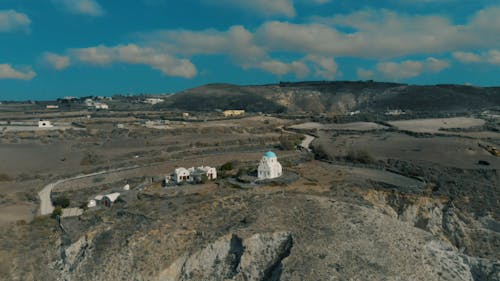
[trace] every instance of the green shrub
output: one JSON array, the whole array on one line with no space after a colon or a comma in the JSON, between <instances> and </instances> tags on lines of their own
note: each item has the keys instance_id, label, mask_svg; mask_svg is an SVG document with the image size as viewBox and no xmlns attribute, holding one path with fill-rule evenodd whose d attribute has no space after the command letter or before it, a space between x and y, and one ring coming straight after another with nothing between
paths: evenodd
<instances>
[{"instance_id":1,"label":"green shrub","mask_svg":"<svg viewBox=\"0 0 500 281\"><path fill-rule=\"evenodd\" d=\"M0 182L5 181L12 181L13 179L13 178L6 174L0 174Z\"/></svg>"},{"instance_id":2,"label":"green shrub","mask_svg":"<svg viewBox=\"0 0 500 281\"><path fill-rule=\"evenodd\" d=\"M228 162L222 165L220 168L222 171L229 171L234 169L234 163L235 162L231 161L229 162Z\"/></svg>"},{"instance_id":3,"label":"green shrub","mask_svg":"<svg viewBox=\"0 0 500 281\"><path fill-rule=\"evenodd\" d=\"M62 208L58 207L54 208L54 209L51 216L52 218L56 218L61 216L63 212Z\"/></svg>"},{"instance_id":4,"label":"green shrub","mask_svg":"<svg viewBox=\"0 0 500 281\"><path fill-rule=\"evenodd\" d=\"M68 198L64 197L60 197L53 200L53 202L54 206L58 207L65 208L69 207L70 203L70 200Z\"/></svg>"},{"instance_id":5,"label":"green shrub","mask_svg":"<svg viewBox=\"0 0 500 281\"><path fill-rule=\"evenodd\" d=\"M364 150L350 150L346 156L345 159L348 161L356 163L369 164L376 162L374 158L368 151Z\"/></svg>"}]
</instances>

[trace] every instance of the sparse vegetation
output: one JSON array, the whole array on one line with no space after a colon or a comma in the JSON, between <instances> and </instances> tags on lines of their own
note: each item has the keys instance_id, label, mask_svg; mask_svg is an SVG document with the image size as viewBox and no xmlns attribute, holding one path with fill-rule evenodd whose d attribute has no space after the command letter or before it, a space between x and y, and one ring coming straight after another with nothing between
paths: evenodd
<instances>
[{"instance_id":1,"label":"sparse vegetation","mask_svg":"<svg viewBox=\"0 0 500 281\"><path fill-rule=\"evenodd\" d=\"M57 218L61 216L63 212L62 208L60 207L55 207L51 215L52 218Z\"/></svg>"},{"instance_id":2,"label":"sparse vegetation","mask_svg":"<svg viewBox=\"0 0 500 281\"><path fill-rule=\"evenodd\" d=\"M58 197L60 198L55 198L53 201L54 206L64 208L66 208L70 206L70 200L66 197Z\"/></svg>"},{"instance_id":3,"label":"sparse vegetation","mask_svg":"<svg viewBox=\"0 0 500 281\"><path fill-rule=\"evenodd\" d=\"M367 164L371 164L375 162L374 158L368 151L364 150L350 150L345 157L345 160L351 162L356 163Z\"/></svg>"},{"instance_id":4,"label":"sparse vegetation","mask_svg":"<svg viewBox=\"0 0 500 281\"><path fill-rule=\"evenodd\" d=\"M13 178L6 174L0 174L0 182L12 181L13 179Z\"/></svg>"}]
</instances>

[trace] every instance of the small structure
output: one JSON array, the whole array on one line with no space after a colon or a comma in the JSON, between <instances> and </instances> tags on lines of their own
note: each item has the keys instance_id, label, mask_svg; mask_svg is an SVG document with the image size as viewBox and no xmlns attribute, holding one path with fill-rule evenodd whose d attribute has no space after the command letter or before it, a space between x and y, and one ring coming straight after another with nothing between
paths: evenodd
<instances>
[{"instance_id":1,"label":"small structure","mask_svg":"<svg viewBox=\"0 0 500 281\"><path fill-rule=\"evenodd\" d=\"M106 207L111 207L118 198L119 198L120 194L121 193L116 192L114 193L108 194L103 196L102 201L101 199L101 204Z\"/></svg>"},{"instance_id":2,"label":"small structure","mask_svg":"<svg viewBox=\"0 0 500 281\"><path fill-rule=\"evenodd\" d=\"M126 184L123 188L124 191L129 191L130 189L130 185L128 184Z\"/></svg>"},{"instance_id":3,"label":"small structure","mask_svg":"<svg viewBox=\"0 0 500 281\"><path fill-rule=\"evenodd\" d=\"M222 112L225 117L228 117L241 116L245 114L245 110L226 110Z\"/></svg>"},{"instance_id":4,"label":"small structure","mask_svg":"<svg viewBox=\"0 0 500 281\"><path fill-rule=\"evenodd\" d=\"M206 177L207 180L213 180L217 179L217 172L215 168L207 166L201 166L197 168L193 167L189 169L188 170L190 174L191 181L196 182L203 182L203 177Z\"/></svg>"},{"instance_id":5,"label":"small structure","mask_svg":"<svg viewBox=\"0 0 500 281\"><path fill-rule=\"evenodd\" d=\"M109 107L107 104L101 102L97 102L89 98L85 100L85 105L90 108L98 109L102 109L106 110L110 108Z\"/></svg>"},{"instance_id":6,"label":"small structure","mask_svg":"<svg viewBox=\"0 0 500 281\"><path fill-rule=\"evenodd\" d=\"M206 177L206 180L217 180L217 172L216 168L211 167L207 166L202 166L198 167L193 167L186 169L181 167L175 169L173 174L165 178L165 184L173 183L178 184L185 182L192 182L196 183L203 182L203 178Z\"/></svg>"},{"instance_id":7,"label":"small structure","mask_svg":"<svg viewBox=\"0 0 500 281\"><path fill-rule=\"evenodd\" d=\"M46 105L46 109L57 109L60 107L57 105Z\"/></svg>"},{"instance_id":8,"label":"small structure","mask_svg":"<svg viewBox=\"0 0 500 281\"><path fill-rule=\"evenodd\" d=\"M267 179L272 179L280 177L282 174L282 167L280 163L278 162L276 154L273 152L269 151L267 152L266 152L262 158L258 167L258 177L260 180Z\"/></svg>"},{"instance_id":9,"label":"small structure","mask_svg":"<svg viewBox=\"0 0 500 281\"><path fill-rule=\"evenodd\" d=\"M92 208L97 206L96 200L90 200L88 204L87 205L88 208Z\"/></svg>"},{"instance_id":10,"label":"small structure","mask_svg":"<svg viewBox=\"0 0 500 281\"><path fill-rule=\"evenodd\" d=\"M394 109L396 110L387 110L385 113L385 115L397 116L406 114L403 110L399 109Z\"/></svg>"},{"instance_id":11,"label":"small structure","mask_svg":"<svg viewBox=\"0 0 500 281\"><path fill-rule=\"evenodd\" d=\"M181 183L183 182L190 181L190 174L189 170L181 167L175 169L174 172L171 177L172 180L177 183Z\"/></svg>"},{"instance_id":12,"label":"small structure","mask_svg":"<svg viewBox=\"0 0 500 281\"><path fill-rule=\"evenodd\" d=\"M54 127L51 123L50 121L45 120L41 120L39 121L38 122L38 127L41 128L50 128Z\"/></svg>"},{"instance_id":13,"label":"small structure","mask_svg":"<svg viewBox=\"0 0 500 281\"><path fill-rule=\"evenodd\" d=\"M191 115L187 112L183 112L182 115L183 118L187 118Z\"/></svg>"},{"instance_id":14,"label":"small structure","mask_svg":"<svg viewBox=\"0 0 500 281\"><path fill-rule=\"evenodd\" d=\"M99 109L108 110L109 108L109 106L107 104L103 103L98 102L100 103L95 103L94 105L95 109Z\"/></svg>"},{"instance_id":15,"label":"small structure","mask_svg":"<svg viewBox=\"0 0 500 281\"><path fill-rule=\"evenodd\" d=\"M156 104L163 103L164 101L164 99L158 98L146 98L143 102L147 104L156 105Z\"/></svg>"}]
</instances>

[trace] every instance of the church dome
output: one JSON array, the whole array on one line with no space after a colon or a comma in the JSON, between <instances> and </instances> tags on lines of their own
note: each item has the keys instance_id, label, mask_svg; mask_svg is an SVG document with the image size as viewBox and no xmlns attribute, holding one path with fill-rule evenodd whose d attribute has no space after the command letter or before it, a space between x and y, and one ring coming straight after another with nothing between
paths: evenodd
<instances>
[{"instance_id":1,"label":"church dome","mask_svg":"<svg viewBox=\"0 0 500 281\"><path fill-rule=\"evenodd\" d=\"M276 154L274 152L270 151L267 152L263 155L268 158L277 158Z\"/></svg>"}]
</instances>

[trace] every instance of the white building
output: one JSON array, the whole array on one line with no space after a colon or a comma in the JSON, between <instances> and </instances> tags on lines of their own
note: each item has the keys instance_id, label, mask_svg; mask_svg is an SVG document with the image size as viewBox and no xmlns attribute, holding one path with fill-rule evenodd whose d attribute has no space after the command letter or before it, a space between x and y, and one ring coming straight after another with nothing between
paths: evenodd
<instances>
[{"instance_id":1,"label":"white building","mask_svg":"<svg viewBox=\"0 0 500 281\"><path fill-rule=\"evenodd\" d=\"M105 110L109 109L109 106L107 104L103 103L95 103L94 105L95 109L105 109Z\"/></svg>"},{"instance_id":2,"label":"white building","mask_svg":"<svg viewBox=\"0 0 500 281\"><path fill-rule=\"evenodd\" d=\"M402 110L400 109L396 109L394 110L387 110L385 113L385 115L390 115L395 116L407 114Z\"/></svg>"},{"instance_id":3,"label":"white building","mask_svg":"<svg viewBox=\"0 0 500 281\"><path fill-rule=\"evenodd\" d=\"M143 102L147 104L155 105L156 104L163 103L164 101L164 99L158 98L148 98L143 101Z\"/></svg>"},{"instance_id":4,"label":"white building","mask_svg":"<svg viewBox=\"0 0 500 281\"><path fill-rule=\"evenodd\" d=\"M106 104L101 102L97 102L89 98L85 100L85 105L88 107L96 109L105 109L105 110L109 109L109 106Z\"/></svg>"},{"instance_id":5,"label":"white building","mask_svg":"<svg viewBox=\"0 0 500 281\"><path fill-rule=\"evenodd\" d=\"M38 127L41 128L50 128L54 127L51 123L50 121L45 120L41 120L39 121L38 122Z\"/></svg>"},{"instance_id":6,"label":"white building","mask_svg":"<svg viewBox=\"0 0 500 281\"><path fill-rule=\"evenodd\" d=\"M188 170L190 174L191 181L201 181L203 175L207 177L208 180L213 180L217 179L217 172L215 168L207 166L201 166L197 168L193 167L189 169Z\"/></svg>"},{"instance_id":7,"label":"white building","mask_svg":"<svg viewBox=\"0 0 500 281\"><path fill-rule=\"evenodd\" d=\"M96 204L96 200L90 200L88 204L87 205L88 208L91 208L96 207L97 203Z\"/></svg>"},{"instance_id":8,"label":"white building","mask_svg":"<svg viewBox=\"0 0 500 281\"><path fill-rule=\"evenodd\" d=\"M114 193L108 194L103 196L102 201L101 199L101 204L106 207L111 207L115 201L119 198L120 194L121 193L116 192Z\"/></svg>"},{"instance_id":9,"label":"white building","mask_svg":"<svg viewBox=\"0 0 500 281\"><path fill-rule=\"evenodd\" d=\"M46 105L46 109L57 109L60 107L57 105Z\"/></svg>"},{"instance_id":10,"label":"white building","mask_svg":"<svg viewBox=\"0 0 500 281\"><path fill-rule=\"evenodd\" d=\"M258 178L262 180L263 179L271 179L279 177L282 175L282 167L280 163L278 162L276 154L270 151L267 151L262 158L258 167Z\"/></svg>"},{"instance_id":11,"label":"white building","mask_svg":"<svg viewBox=\"0 0 500 281\"><path fill-rule=\"evenodd\" d=\"M175 169L173 174L172 174L171 178L174 182L179 183L187 181L190 181L190 174L189 170L181 167Z\"/></svg>"},{"instance_id":12,"label":"white building","mask_svg":"<svg viewBox=\"0 0 500 281\"><path fill-rule=\"evenodd\" d=\"M175 169L172 175L166 177L165 181L166 183L173 182L177 184L184 182L201 182L204 175L209 180L217 180L217 172L216 168L211 167L207 166L201 166L199 167L193 167L186 169L181 167Z\"/></svg>"}]
</instances>

